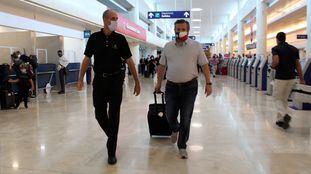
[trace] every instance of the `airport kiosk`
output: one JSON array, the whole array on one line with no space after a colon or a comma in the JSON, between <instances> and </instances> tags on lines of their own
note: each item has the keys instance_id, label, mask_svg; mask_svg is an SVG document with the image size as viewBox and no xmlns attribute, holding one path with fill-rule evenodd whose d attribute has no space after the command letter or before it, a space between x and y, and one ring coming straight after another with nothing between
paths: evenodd
<instances>
[{"instance_id":1,"label":"airport kiosk","mask_svg":"<svg viewBox=\"0 0 311 174\"><path fill-rule=\"evenodd\" d=\"M239 79L243 82L247 81L246 80L246 70L248 63L249 59L248 61L248 58L245 58L241 68L241 79Z\"/></svg>"},{"instance_id":2,"label":"airport kiosk","mask_svg":"<svg viewBox=\"0 0 311 174\"><path fill-rule=\"evenodd\" d=\"M304 85L300 84L296 84L292 92L292 96L291 97L293 101L293 107L294 109L305 110L311 110L311 59L304 59L305 62L301 62L303 70L304 77L306 84Z\"/></svg>"},{"instance_id":3,"label":"airport kiosk","mask_svg":"<svg viewBox=\"0 0 311 174\"><path fill-rule=\"evenodd\" d=\"M242 65L244 61L245 58L243 58L245 57L241 58L238 66L238 75L237 79L240 80L241 80L241 73Z\"/></svg>"},{"instance_id":4,"label":"airport kiosk","mask_svg":"<svg viewBox=\"0 0 311 174\"><path fill-rule=\"evenodd\" d=\"M260 57L257 57L253 64L251 68L251 87L257 87L257 73L258 67L260 64Z\"/></svg>"},{"instance_id":5,"label":"airport kiosk","mask_svg":"<svg viewBox=\"0 0 311 174\"><path fill-rule=\"evenodd\" d=\"M257 69L257 86L256 84L257 90L261 91L265 91L267 88L267 70L268 66L267 59L264 55L261 55L260 58L260 63Z\"/></svg>"},{"instance_id":6,"label":"airport kiosk","mask_svg":"<svg viewBox=\"0 0 311 174\"><path fill-rule=\"evenodd\" d=\"M269 66L268 65L267 76L267 89L266 94L271 96L273 93L273 84L272 84L275 78L275 70L273 69Z\"/></svg>"},{"instance_id":7,"label":"airport kiosk","mask_svg":"<svg viewBox=\"0 0 311 174\"><path fill-rule=\"evenodd\" d=\"M256 59L256 57L253 57L249 59L246 67L246 82L245 80L246 84L251 84L251 72L252 66Z\"/></svg>"},{"instance_id":8,"label":"airport kiosk","mask_svg":"<svg viewBox=\"0 0 311 174\"><path fill-rule=\"evenodd\" d=\"M241 59L242 58L238 58L236 63L235 66L235 76L233 76L237 79L238 78L239 66Z\"/></svg>"}]
</instances>

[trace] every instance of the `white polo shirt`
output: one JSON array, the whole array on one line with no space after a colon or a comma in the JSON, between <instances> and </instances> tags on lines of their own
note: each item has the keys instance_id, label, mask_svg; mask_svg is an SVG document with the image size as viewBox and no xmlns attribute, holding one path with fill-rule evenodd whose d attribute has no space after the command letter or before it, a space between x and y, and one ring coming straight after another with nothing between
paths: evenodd
<instances>
[{"instance_id":1,"label":"white polo shirt","mask_svg":"<svg viewBox=\"0 0 311 174\"><path fill-rule=\"evenodd\" d=\"M166 76L168 80L177 83L184 83L190 81L198 76L198 69L197 65L203 66L208 64L208 60L200 43L191 39L187 39L183 45L184 46L177 46L176 41L172 41L166 44L163 50L162 56L160 60L161 65L167 66Z\"/></svg>"}]
</instances>

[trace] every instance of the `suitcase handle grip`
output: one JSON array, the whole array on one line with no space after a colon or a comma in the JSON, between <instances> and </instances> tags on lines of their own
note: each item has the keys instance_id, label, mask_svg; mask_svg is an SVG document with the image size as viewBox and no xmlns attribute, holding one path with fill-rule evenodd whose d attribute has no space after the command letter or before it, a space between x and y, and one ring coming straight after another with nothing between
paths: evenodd
<instances>
[{"instance_id":1,"label":"suitcase handle grip","mask_svg":"<svg viewBox=\"0 0 311 174\"><path fill-rule=\"evenodd\" d=\"M162 100L162 104L164 104L165 103L164 98L164 92L154 92L154 96L155 104L159 104L157 102L157 94L161 94Z\"/></svg>"}]
</instances>

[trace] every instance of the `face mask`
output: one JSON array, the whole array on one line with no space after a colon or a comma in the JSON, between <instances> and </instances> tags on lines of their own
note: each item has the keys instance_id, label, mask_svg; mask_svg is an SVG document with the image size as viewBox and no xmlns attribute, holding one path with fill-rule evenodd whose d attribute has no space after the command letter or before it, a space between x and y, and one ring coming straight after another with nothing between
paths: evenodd
<instances>
[{"instance_id":1,"label":"face mask","mask_svg":"<svg viewBox=\"0 0 311 174\"><path fill-rule=\"evenodd\" d=\"M117 21L111 21L111 24L108 26L111 31L115 31L116 30L118 25Z\"/></svg>"},{"instance_id":2,"label":"face mask","mask_svg":"<svg viewBox=\"0 0 311 174\"><path fill-rule=\"evenodd\" d=\"M188 38L188 32L176 32L176 39L177 39L181 41L186 41Z\"/></svg>"},{"instance_id":3,"label":"face mask","mask_svg":"<svg viewBox=\"0 0 311 174\"><path fill-rule=\"evenodd\" d=\"M21 68L21 72L25 74L27 71L27 70L23 68L22 70Z\"/></svg>"}]
</instances>

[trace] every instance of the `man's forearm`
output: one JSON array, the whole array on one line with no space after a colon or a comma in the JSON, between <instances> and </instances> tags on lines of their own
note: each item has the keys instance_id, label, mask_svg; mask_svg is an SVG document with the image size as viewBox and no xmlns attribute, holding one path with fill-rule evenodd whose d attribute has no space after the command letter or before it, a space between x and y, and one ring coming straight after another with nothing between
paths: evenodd
<instances>
[{"instance_id":1,"label":"man's forearm","mask_svg":"<svg viewBox=\"0 0 311 174\"><path fill-rule=\"evenodd\" d=\"M158 83L161 83L163 81L166 70L166 66L162 65L159 65L158 68L158 72L157 79Z\"/></svg>"},{"instance_id":2,"label":"man's forearm","mask_svg":"<svg viewBox=\"0 0 311 174\"><path fill-rule=\"evenodd\" d=\"M205 77L206 83L211 83L210 74L209 65L207 64L203 66L203 72Z\"/></svg>"},{"instance_id":3,"label":"man's forearm","mask_svg":"<svg viewBox=\"0 0 311 174\"><path fill-rule=\"evenodd\" d=\"M134 78L135 82L139 82L138 76L135 66L135 64L132 58L128 60L127 63L129 67L130 71L132 74Z\"/></svg>"},{"instance_id":4,"label":"man's forearm","mask_svg":"<svg viewBox=\"0 0 311 174\"><path fill-rule=\"evenodd\" d=\"M90 62L90 58L86 57L83 59L83 60L80 73L79 80L79 81L83 81L84 76L88 68L88 66Z\"/></svg>"}]
</instances>

